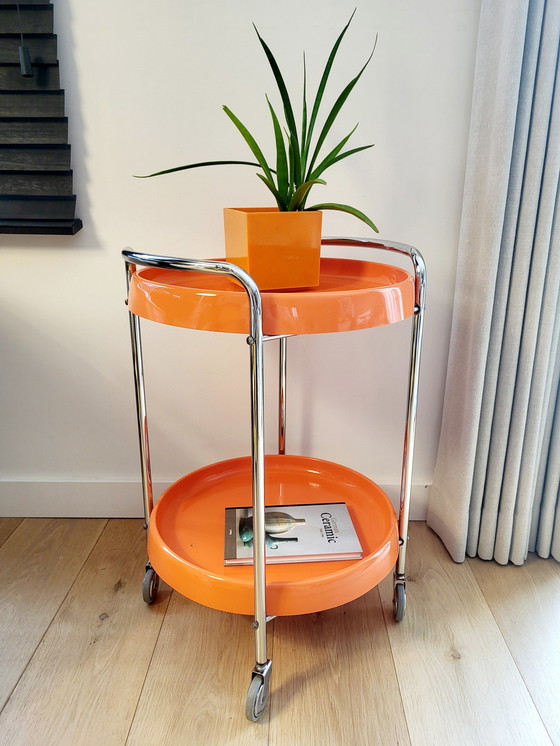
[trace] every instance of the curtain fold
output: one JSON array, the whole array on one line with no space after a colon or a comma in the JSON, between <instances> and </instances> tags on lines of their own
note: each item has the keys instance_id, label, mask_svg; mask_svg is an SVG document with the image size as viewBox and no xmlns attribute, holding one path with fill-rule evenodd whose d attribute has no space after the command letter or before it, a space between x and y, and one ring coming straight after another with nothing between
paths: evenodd
<instances>
[{"instance_id":1,"label":"curtain fold","mask_svg":"<svg viewBox=\"0 0 560 746\"><path fill-rule=\"evenodd\" d=\"M555 0L518 0L507 4L499 0L482 0L452 331L441 436L427 523L439 533L455 561L463 561L466 555L522 564L531 550L560 560L560 507L560 413L558 409L560 313L560 78L558 71L560 36L560 4Z\"/></svg>"}]
</instances>

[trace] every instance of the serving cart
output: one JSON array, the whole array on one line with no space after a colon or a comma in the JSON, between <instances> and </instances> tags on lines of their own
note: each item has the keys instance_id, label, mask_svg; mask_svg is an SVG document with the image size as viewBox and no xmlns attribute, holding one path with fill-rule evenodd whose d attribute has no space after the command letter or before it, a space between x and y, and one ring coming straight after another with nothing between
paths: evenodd
<instances>
[{"instance_id":1,"label":"serving cart","mask_svg":"<svg viewBox=\"0 0 560 746\"><path fill-rule=\"evenodd\" d=\"M267 654L267 621L276 616L317 612L345 604L366 593L394 571L394 619L402 621L406 606L406 555L426 281L425 264L419 251L407 245L354 238L323 238L322 245L382 250L408 256L412 263L411 272L394 265L344 258L321 258L321 281L317 288L294 291L260 291L252 277L240 267L224 261L185 259L124 251L136 397L148 559L143 585L143 600L151 604L157 596L159 577L191 600L216 609L253 616L256 659L246 700L246 717L254 722L260 718L268 701L272 663ZM288 338L295 335L351 331L395 323L413 317L399 511L398 518L386 494L372 480L339 464L286 453L286 391ZM251 402L251 456L214 463L185 476L168 488L154 506L151 474L140 318L185 328L245 334L250 351ZM330 503L345 501L363 549L362 559L266 565L265 506ZM253 504L253 566L224 566L225 508ZM279 341L278 453L265 455L263 344L272 340Z\"/></svg>"}]
</instances>

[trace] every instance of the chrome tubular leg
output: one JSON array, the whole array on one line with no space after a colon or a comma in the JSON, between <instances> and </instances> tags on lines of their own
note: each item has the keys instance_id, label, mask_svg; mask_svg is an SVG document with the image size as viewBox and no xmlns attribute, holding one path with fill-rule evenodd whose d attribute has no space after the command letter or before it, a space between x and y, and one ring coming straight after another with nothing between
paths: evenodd
<instances>
[{"instance_id":1,"label":"chrome tubular leg","mask_svg":"<svg viewBox=\"0 0 560 746\"><path fill-rule=\"evenodd\" d=\"M247 694L245 712L250 721L258 721L263 713L269 697L272 664L267 655L266 571L265 530L265 470L264 393L264 337L262 331L262 302L258 288L250 276L243 274L241 278L249 299L251 331L248 340L250 346L251 388L251 418L252 426L251 449L252 472L253 528L254 597L254 614L255 650L256 660Z\"/></svg>"},{"instance_id":2,"label":"chrome tubular leg","mask_svg":"<svg viewBox=\"0 0 560 746\"><path fill-rule=\"evenodd\" d=\"M140 319L134 314L129 312L130 331L134 373L136 405L137 411L140 454L145 526L147 529L153 506L153 490L151 470L148 430L147 412L144 379L144 370L140 326ZM127 268L127 281L129 276Z\"/></svg>"},{"instance_id":3,"label":"chrome tubular leg","mask_svg":"<svg viewBox=\"0 0 560 746\"><path fill-rule=\"evenodd\" d=\"M286 395L287 373L287 337L281 337L279 341L279 399L278 422L278 453L283 456L286 451Z\"/></svg>"},{"instance_id":4,"label":"chrome tubular leg","mask_svg":"<svg viewBox=\"0 0 560 746\"><path fill-rule=\"evenodd\" d=\"M130 286L130 274L134 263L149 266L230 276L242 285L248 296L250 308L250 334L247 341L250 346L251 394L251 420L252 434L251 443L254 571L254 620L256 660L246 702L246 715L251 720L259 720L267 701L270 684L271 662L267 657L266 570L265 541L265 478L264 407L264 359L262 323L262 302L258 287L252 278L241 268L226 262L185 259L136 253L130 250L124 250L123 255L127 264L127 286ZM148 521L152 505L151 477L150 473L142 358L139 319L131 313L131 332L132 336L143 474L145 485L145 499L146 521Z\"/></svg>"},{"instance_id":5,"label":"chrome tubular leg","mask_svg":"<svg viewBox=\"0 0 560 746\"><path fill-rule=\"evenodd\" d=\"M424 314L424 301L425 279L424 272L421 271L417 286L417 301L413 323L411 349L407 414L404 439L399 516L399 526L400 546L395 575L395 582L404 585L406 581L405 573L408 538L409 513L412 484L412 474L418 398L418 388Z\"/></svg>"},{"instance_id":6,"label":"chrome tubular leg","mask_svg":"<svg viewBox=\"0 0 560 746\"><path fill-rule=\"evenodd\" d=\"M260 318L248 340L250 345L251 385L252 455L253 522L254 537L253 542L255 615L253 625L255 632L256 654L256 663L261 666L267 664L266 595L266 570L265 543L264 450L264 374L262 328Z\"/></svg>"},{"instance_id":7,"label":"chrome tubular leg","mask_svg":"<svg viewBox=\"0 0 560 746\"><path fill-rule=\"evenodd\" d=\"M414 247L404 244L372 241L368 239L337 237L322 238L322 245L335 246L369 247L397 253L408 256L413 263L415 278L415 302L411 349L408 402L405 433L404 437L399 516L399 534L400 542L399 553L395 569L395 616L399 622L404 613L406 599L405 592L406 576L405 572L408 538L409 511L412 483L412 472L416 422L419 374L425 304L426 278L426 266L421 253Z\"/></svg>"}]
</instances>

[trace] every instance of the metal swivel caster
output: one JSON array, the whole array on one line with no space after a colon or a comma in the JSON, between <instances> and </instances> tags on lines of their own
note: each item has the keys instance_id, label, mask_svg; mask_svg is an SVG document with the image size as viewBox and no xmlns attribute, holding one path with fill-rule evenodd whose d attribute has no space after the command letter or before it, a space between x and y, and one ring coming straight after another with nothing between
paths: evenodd
<instances>
[{"instance_id":1,"label":"metal swivel caster","mask_svg":"<svg viewBox=\"0 0 560 746\"><path fill-rule=\"evenodd\" d=\"M395 622L400 622L404 617L406 609L406 589L404 583L400 582L396 582L394 588L394 595L393 599L394 613Z\"/></svg>"},{"instance_id":2,"label":"metal swivel caster","mask_svg":"<svg viewBox=\"0 0 560 746\"><path fill-rule=\"evenodd\" d=\"M144 602L148 604L153 604L157 597L159 585L159 577L149 563L148 565L147 565L142 587L142 594Z\"/></svg>"},{"instance_id":3,"label":"metal swivel caster","mask_svg":"<svg viewBox=\"0 0 560 746\"><path fill-rule=\"evenodd\" d=\"M269 661L265 664L259 665L253 670L251 683L247 693L245 708L245 715L249 721L256 722L261 718L268 702L270 689L271 661Z\"/></svg>"},{"instance_id":4,"label":"metal swivel caster","mask_svg":"<svg viewBox=\"0 0 560 746\"><path fill-rule=\"evenodd\" d=\"M245 708L245 712L247 719L253 722L257 722L262 716L268 700L268 691L266 686L262 677L257 675L252 680L247 693Z\"/></svg>"}]
</instances>

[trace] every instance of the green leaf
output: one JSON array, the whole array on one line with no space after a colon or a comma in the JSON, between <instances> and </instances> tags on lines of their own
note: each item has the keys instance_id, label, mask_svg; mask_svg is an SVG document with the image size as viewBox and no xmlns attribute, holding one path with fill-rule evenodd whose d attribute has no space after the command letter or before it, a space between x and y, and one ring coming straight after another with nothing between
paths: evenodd
<instances>
[{"instance_id":1,"label":"green leaf","mask_svg":"<svg viewBox=\"0 0 560 746\"><path fill-rule=\"evenodd\" d=\"M258 161L266 175L272 182L272 172L260 148L255 140L248 130L226 105L222 108L240 132Z\"/></svg>"},{"instance_id":2,"label":"green leaf","mask_svg":"<svg viewBox=\"0 0 560 746\"><path fill-rule=\"evenodd\" d=\"M375 146L372 144L364 146L361 146L339 154L331 158L328 156L313 172L310 176L310 178L316 178L328 168L329 168L336 163L354 154Z\"/></svg>"},{"instance_id":3,"label":"green leaf","mask_svg":"<svg viewBox=\"0 0 560 746\"><path fill-rule=\"evenodd\" d=\"M282 199L273 181L269 179L262 174L258 173L256 175L262 180L274 196L280 211L285 211L286 209L285 204Z\"/></svg>"},{"instance_id":4,"label":"green leaf","mask_svg":"<svg viewBox=\"0 0 560 746\"><path fill-rule=\"evenodd\" d=\"M324 69L316 95L306 136L303 140L302 147L302 161L305 167L306 165L312 135L324 93L326 87L333 63L343 38L351 22L356 11L355 9L346 25L343 29L336 41L331 51Z\"/></svg>"},{"instance_id":5,"label":"green leaf","mask_svg":"<svg viewBox=\"0 0 560 746\"><path fill-rule=\"evenodd\" d=\"M293 109L286 85L278 65L270 49L259 33L255 25L253 24L259 40L267 57L282 99L286 121L292 139L294 144L294 154L295 178L296 182L301 182L301 167L297 129Z\"/></svg>"},{"instance_id":6,"label":"green leaf","mask_svg":"<svg viewBox=\"0 0 560 746\"><path fill-rule=\"evenodd\" d=\"M267 96L266 98L270 111L272 117L276 144L277 160L277 181L278 191L284 203L288 202L289 179L288 170L288 163L282 130L277 116Z\"/></svg>"},{"instance_id":7,"label":"green leaf","mask_svg":"<svg viewBox=\"0 0 560 746\"><path fill-rule=\"evenodd\" d=\"M304 150L307 137L307 128L308 124L307 119L307 83L306 62L305 51L303 54L303 85L302 108L302 147L302 151ZM305 163L302 157L302 174L305 173Z\"/></svg>"},{"instance_id":8,"label":"green leaf","mask_svg":"<svg viewBox=\"0 0 560 746\"><path fill-rule=\"evenodd\" d=\"M321 163L313 172L307 175L307 179L315 178L330 166L332 161L340 152L357 128L358 123L344 139L325 157Z\"/></svg>"},{"instance_id":9,"label":"green leaf","mask_svg":"<svg viewBox=\"0 0 560 746\"><path fill-rule=\"evenodd\" d=\"M288 147L289 169L289 176L290 188L293 189L295 182L295 174L296 168L295 163L296 159L294 151L294 145L292 139L288 133Z\"/></svg>"},{"instance_id":10,"label":"green leaf","mask_svg":"<svg viewBox=\"0 0 560 746\"><path fill-rule=\"evenodd\" d=\"M316 184L320 184L324 185L327 183L321 179L313 179L315 180L308 181L301 185L295 192L288 206L288 211L297 211L307 195L312 186Z\"/></svg>"},{"instance_id":11,"label":"green leaf","mask_svg":"<svg viewBox=\"0 0 560 746\"><path fill-rule=\"evenodd\" d=\"M325 203L323 204L319 204L306 208L307 211L324 210L333 210L348 213L359 219L365 223L377 233L379 232L378 228L374 224L369 217L368 217L362 212L353 207L346 205L334 203Z\"/></svg>"},{"instance_id":12,"label":"green leaf","mask_svg":"<svg viewBox=\"0 0 560 746\"><path fill-rule=\"evenodd\" d=\"M375 51L375 45L365 64L357 75L344 89L337 99L329 114L318 139L309 167L312 170L321 148L333 124L341 109L371 60Z\"/></svg>"},{"instance_id":13,"label":"green leaf","mask_svg":"<svg viewBox=\"0 0 560 746\"><path fill-rule=\"evenodd\" d=\"M221 161L216 161L202 162L185 165L168 169L145 175L134 175L134 178L150 178L156 176L163 175L179 171L202 167L221 165L247 165L255 167L259 167L260 163L234 160L223 160Z\"/></svg>"}]
</instances>

